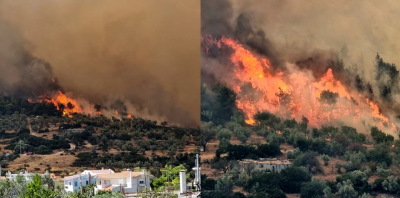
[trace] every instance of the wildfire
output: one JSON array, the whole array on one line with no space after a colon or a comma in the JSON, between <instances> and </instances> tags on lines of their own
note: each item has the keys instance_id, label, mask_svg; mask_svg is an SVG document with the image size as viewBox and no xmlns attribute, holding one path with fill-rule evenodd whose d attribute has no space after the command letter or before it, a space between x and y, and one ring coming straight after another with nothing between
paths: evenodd
<instances>
[{"instance_id":1,"label":"wildfire","mask_svg":"<svg viewBox=\"0 0 400 198\"><path fill-rule=\"evenodd\" d=\"M127 118L131 118L132 116L133 115L129 114L128 113Z\"/></svg>"},{"instance_id":2,"label":"wildfire","mask_svg":"<svg viewBox=\"0 0 400 198\"><path fill-rule=\"evenodd\" d=\"M46 99L44 99L55 104L58 110L63 110L63 115L67 115L70 117L72 117L71 113L81 113L83 112L80 106L76 100L69 98L64 94L60 91L59 90L58 96L54 99L49 99L51 100Z\"/></svg>"},{"instance_id":3,"label":"wildfire","mask_svg":"<svg viewBox=\"0 0 400 198\"><path fill-rule=\"evenodd\" d=\"M276 133L281 135L282 133L282 132L278 130L277 132L276 130Z\"/></svg>"},{"instance_id":4,"label":"wildfire","mask_svg":"<svg viewBox=\"0 0 400 198\"><path fill-rule=\"evenodd\" d=\"M115 109L115 114L118 115L118 111L116 110Z\"/></svg>"},{"instance_id":5,"label":"wildfire","mask_svg":"<svg viewBox=\"0 0 400 198\"><path fill-rule=\"evenodd\" d=\"M380 113L379 108L377 104L365 98L360 94L349 91L340 81L336 79L331 69L327 69L326 73L319 79L315 79L306 72L300 70L293 66L289 65L290 70L283 72L277 73L271 70L271 62L266 58L247 49L237 41L233 39L224 37L218 40L209 37L203 41L207 47L214 43L219 48L228 47L234 50L229 59L233 64L233 76L230 81L227 77L225 84L238 94L237 107L245 113L247 124L255 124L253 117L258 111L268 111L286 118L295 118L300 120L303 115L308 118L311 126L319 126L327 123L331 123L335 120L340 119L350 122L364 120L375 120L380 126L389 125L395 131L397 126L389 122L389 119ZM246 90L250 87L253 94L258 96L253 96ZM322 95L324 91L329 91L323 97ZM371 113L363 113L366 111Z\"/></svg>"},{"instance_id":6,"label":"wildfire","mask_svg":"<svg viewBox=\"0 0 400 198\"><path fill-rule=\"evenodd\" d=\"M325 140L329 142L330 140L331 142L331 138L326 138Z\"/></svg>"},{"instance_id":7,"label":"wildfire","mask_svg":"<svg viewBox=\"0 0 400 198\"><path fill-rule=\"evenodd\" d=\"M396 146L394 145L390 146L393 148Z\"/></svg>"}]
</instances>

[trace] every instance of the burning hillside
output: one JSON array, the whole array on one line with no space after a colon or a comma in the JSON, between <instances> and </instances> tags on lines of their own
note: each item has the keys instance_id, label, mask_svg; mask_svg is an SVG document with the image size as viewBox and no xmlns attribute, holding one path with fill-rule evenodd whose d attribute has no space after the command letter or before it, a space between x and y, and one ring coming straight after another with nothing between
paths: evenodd
<instances>
[{"instance_id":1,"label":"burning hillside","mask_svg":"<svg viewBox=\"0 0 400 198\"><path fill-rule=\"evenodd\" d=\"M204 12L219 13L219 16L210 16L204 17L202 43L203 56L202 65L202 79L207 84L223 83L236 93L238 97L236 107L244 112L247 124L254 124L253 116L259 111L268 111L287 119L294 118L299 121L303 116L307 117L311 126L318 127L322 125L347 125L355 127L364 132L371 126L377 126L392 134L397 134L396 113L389 108L395 106L394 100L398 85L398 72L395 65L386 63L377 54L375 63L378 74L375 82L368 82L356 73L346 68L340 53L322 52L318 56L305 57L297 56L297 59L282 59L289 56L280 54L273 46L272 42L267 39L265 32L253 28L250 17L243 13L238 15L234 25L229 24L229 5L228 1L222 1L227 4L219 6L214 3L214 9L222 9L218 12L205 10ZM205 1L202 6L209 9L207 6L209 1ZM372 88L371 83L379 86ZM206 23L214 19L214 23Z\"/></svg>"},{"instance_id":2,"label":"burning hillside","mask_svg":"<svg viewBox=\"0 0 400 198\"><path fill-rule=\"evenodd\" d=\"M174 0L174 3L155 0L143 1L96 1L96 3L87 3L80 1L55 1L39 0L32 3L9 1L0 1L0 82L0 95L28 98L35 102L45 94L49 97L47 101L54 103L67 114L75 112L99 112L108 117L138 117L188 127L198 127L200 123L200 100L199 87L200 75L197 69L200 63L198 40L199 25L192 21L199 21L200 9L197 2L181 0ZM93 104L98 104L95 109Z\"/></svg>"}]
</instances>

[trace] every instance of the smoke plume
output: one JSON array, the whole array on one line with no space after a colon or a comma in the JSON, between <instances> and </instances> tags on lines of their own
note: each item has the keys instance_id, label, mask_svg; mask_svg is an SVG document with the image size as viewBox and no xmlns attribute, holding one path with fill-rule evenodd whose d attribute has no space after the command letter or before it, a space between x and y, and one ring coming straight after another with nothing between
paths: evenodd
<instances>
[{"instance_id":1,"label":"smoke plume","mask_svg":"<svg viewBox=\"0 0 400 198\"><path fill-rule=\"evenodd\" d=\"M200 7L198 1L173 0L165 1L132 1L128 0L116 1L103 0L89 1L70 0L66 1L39 0L35 1L16 1L0 0L0 71L0 90L5 94L19 94L30 97L62 88L65 92L71 93L74 98L80 98L109 108L121 106L116 101L123 101L122 110L134 115L182 125L193 127L199 126L200 115L199 66L200 58L199 39ZM57 82L52 84L52 78Z\"/></svg>"}]
</instances>

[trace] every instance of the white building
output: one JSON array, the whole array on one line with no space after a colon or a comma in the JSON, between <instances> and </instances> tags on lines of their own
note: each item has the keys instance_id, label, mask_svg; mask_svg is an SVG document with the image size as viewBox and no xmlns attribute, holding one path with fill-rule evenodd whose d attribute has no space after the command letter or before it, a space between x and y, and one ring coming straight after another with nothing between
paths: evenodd
<instances>
[{"instance_id":1,"label":"white building","mask_svg":"<svg viewBox=\"0 0 400 198\"><path fill-rule=\"evenodd\" d=\"M9 170L6 174L6 179L14 179L19 175L24 177L27 182L33 181L32 180L35 175L34 173L28 173L28 171L26 170L21 170L19 174L12 174Z\"/></svg>"},{"instance_id":2,"label":"white building","mask_svg":"<svg viewBox=\"0 0 400 198\"><path fill-rule=\"evenodd\" d=\"M64 183L64 187L65 191L69 192L78 191L80 190L80 185L85 186L89 184L89 175L87 174L76 174L78 175L74 175L63 178ZM96 181L92 178L90 178L90 183L94 183Z\"/></svg>"},{"instance_id":3,"label":"white building","mask_svg":"<svg viewBox=\"0 0 400 198\"><path fill-rule=\"evenodd\" d=\"M151 180L155 177L152 175L145 172L147 171L139 172L133 172L130 170L126 171L123 171L119 173L101 174L97 174L95 177L96 181L95 194L100 190L107 191L120 191L122 187L123 193L134 193L139 192L145 189L151 190L150 184Z\"/></svg>"},{"instance_id":4,"label":"white building","mask_svg":"<svg viewBox=\"0 0 400 198\"><path fill-rule=\"evenodd\" d=\"M271 158L260 158L260 160L254 160L246 159L242 161L240 161L240 166L242 171L245 171L247 168L255 170L268 171L275 172L279 172L284 169L290 166L291 164L291 162L287 160L278 160L275 158L269 159Z\"/></svg>"},{"instance_id":5,"label":"white building","mask_svg":"<svg viewBox=\"0 0 400 198\"><path fill-rule=\"evenodd\" d=\"M74 190L79 191L81 185L84 186L88 185L90 179L90 183L94 184L96 181L95 176L99 174L110 174L115 173L113 170L109 169L102 169L100 170L86 170L79 174L67 177L66 177L63 179L65 188L65 191L69 192L73 192Z\"/></svg>"},{"instance_id":6,"label":"white building","mask_svg":"<svg viewBox=\"0 0 400 198\"><path fill-rule=\"evenodd\" d=\"M90 174L92 176L96 176L98 174L105 174L116 173L113 170L109 169L103 169L99 170L86 170L81 173L84 174Z\"/></svg>"}]
</instances>

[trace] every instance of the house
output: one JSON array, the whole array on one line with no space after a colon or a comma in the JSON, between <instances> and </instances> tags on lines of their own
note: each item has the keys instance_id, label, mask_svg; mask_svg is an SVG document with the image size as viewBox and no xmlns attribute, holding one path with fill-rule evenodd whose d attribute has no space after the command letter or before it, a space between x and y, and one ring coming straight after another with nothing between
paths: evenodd
<instances>
[{"instance_id":1,"label":"house","mask_svg":"<svg viewBox=\"0 0 400 198\"><path fill-rule=\"evenodd\" d=\"M89 177L89 175L87 174L77 174L75 175L74 175L63 178L64 183L64 187L65 191L70 192L79 191L81 187L81 185L84 186L88 185L89 183L93 183L95 182L93 178Z\"/></svg>"},{"instance_id":2,"label":"house","mask_svg":"<svg viewBox=\"0 0 400 198\"><path fill-rule=\"evenodd\" d=\"M70 129L66 129L65 132L76 133L80 133L84 131L86 129L78 128L74 128Z\"/></svg>"},{"instance_id":3,"label":"house","mask_svg":"<svg viewBox=\"0 0 400 198\"><path fill-rule=\"evenodd\" d=\"M119 191L123 190L125 194L126 193L132 193L139 192L145 189L151 189L150 185L151 181L154 177L153 175L146 173L146 171L140 172L134 172L128 169L127 171L123 171L119 173L102 174L98 174L95 176L96 182L95 193L101 190L106 191Z\"/></svg>"},{"instance_id":4,"label":"house","mask_svg":"<svg viewBox=\"0 0 400 198\"><path fill-rule=\"evenodd\" d=\"M290 166L291 164L291 162L287 160L278 160L275 158L261 158L258 160L251 160L247 159L240 161L240 166L243 171L250 168L254 170L268 171L275 172L279 172L284 169Z\"/></svg>"},{"instance_id":5,"label":"house","mask_svg":"<svg viewBox=\"0 0 400 198\"><path fill-rule=\"evenodd\" d=\"M113 170L109 169L103 169L103 168L100 170L86 170L81 173L84 174L90 174L91 176L95 176L99 174L105 174L116 173Z\"/></svg>"},{"instance_id":6,"label":"house","mask_svg":"<svg viewBox=\"0 0 400 198\"><path fill-rule=\"evenodd\" d=\"M9 170L6 174L6 179L13 179L17 177L19 175L24 177L27 182L30 182L33 178L36 175L33 173L28 173L28 171L26 170L21 169L19 174L12 174Z\"/></svg>"}]
</instances>

